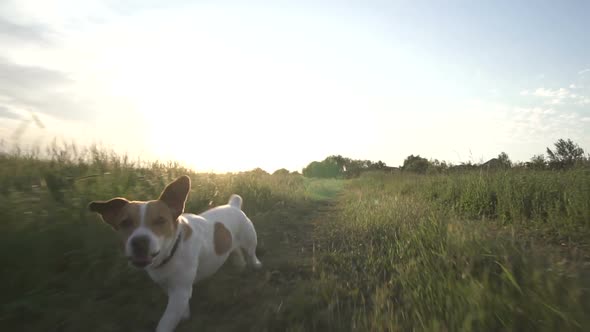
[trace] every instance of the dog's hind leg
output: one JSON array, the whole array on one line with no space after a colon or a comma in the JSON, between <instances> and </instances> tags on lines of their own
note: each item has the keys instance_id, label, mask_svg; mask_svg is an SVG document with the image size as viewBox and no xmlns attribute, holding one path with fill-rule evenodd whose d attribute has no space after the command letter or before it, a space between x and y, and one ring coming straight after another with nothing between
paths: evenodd
<instances>
[{"instance_id":1,"label":"dog's hind leg","mask_svg":"<svg viewBox=\"0 0 590 332\"><path fill-rule=\"evenodd\" d=\"M244 252L247 263L250 267L257 269L261 268L262 264L256 255L257 239L257 235L255 229L251 223L245 232L244 231L245 236L242 242L241 247Z\"/></svg>"},{"instance_id":2,"label":"dog's hind leg","mask_svg":"<svg viewBox=\"0 0 590 332\"><path fill-rule=\"evenodd\" d=\"M255 251L256 253L256 246L250 246L248 247L243 249L246 256L246 259L249 266L253 268L258 269L262 267L262 263L260 261L257 257Z\"/></svg>"},{"instance_id":3,"label":"dog's hind leg","mask_svg":"<svg viewBox=\"0 0 590 332\"><path fill-rule=\"evenodd\" d=\"M247 264L244 258L243 252L242 252L241 248L237 248L231 252L230 257L231 260L233 265L239 270L243 270L246 266Z\"/></svg>"}]
</instances>

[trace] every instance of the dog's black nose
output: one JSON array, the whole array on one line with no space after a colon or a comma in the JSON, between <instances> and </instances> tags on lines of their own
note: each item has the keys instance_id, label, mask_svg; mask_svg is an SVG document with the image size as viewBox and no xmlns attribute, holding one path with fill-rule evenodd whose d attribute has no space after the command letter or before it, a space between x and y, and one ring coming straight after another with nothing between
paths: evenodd
<instances>
[{"instance_id":1,"label":"dog's black nose","mask_svg":"<svg viewBox=\"0 0 590 332\"><path fill-rule=\"evenodd\" d=\"M146 236L136 236L131 239L130 245L132 250L132 254L135 256L144 257L148 256L149 248L149 238Z\"/></svg>"}]
</instances>

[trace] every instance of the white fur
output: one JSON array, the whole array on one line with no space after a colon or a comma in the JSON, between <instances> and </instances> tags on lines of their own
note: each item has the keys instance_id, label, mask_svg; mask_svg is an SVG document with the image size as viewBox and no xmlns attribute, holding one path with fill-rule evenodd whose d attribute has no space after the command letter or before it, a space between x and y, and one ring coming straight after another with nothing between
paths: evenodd
<instances>
[{"instance_id":1,"label":"white fur","mask_svg":"<svg viewBox=\"0 0 590 332\"><path fill-rule=\"evenodd\" d=\"M127 257L132 257L132 249L131 244L133 239L138 236L147 236L149 239L149 249L148 254L151 255L160 252L161 246L164 239L159 240L155 234L147 227L145 225L145 216L147 208L147 202L139 203L140 225L133 232L129 237L125 245L125 253Z\"/></svg>"},{"instance_id":2,"label":"white fur","mask_svg":"<svg viewBox=\"0 0 590 332\"><path fill-rule=\"evenodd\" d=\"M233 194L230 198L228 204L229 205L236 208L241 209L242 203L242 198L238 195Z\"/></svg>"},{"instance_id":3,"label":"white fur","mask_svg":"<svg viewBox=\"0 0 590 332\"><path fill-rule=\"evenodd\" d=\"M162 261L169 255L176 237L180 235L183 227L178 227L179 231L172 239L158 239L158 247L162 248L161 252L146 269L150 277L161 286L168 293L168 303L165 311L157 327L156 332L172 332L182 319L188 319L190 315L189 301L191 297L193 284L214 274L224 263L231 254L236 257L235 261L238 266L244 266L244 255L248 264L256 269L262 265L255 254L257 243L257 236L253 224L240 208L242 200L239 195L232 195L227 205L216 207L198 215L187 213L182 214L179 218L179 222L187 224L193 231L189 239L181 239L175 254L165 265L159 266ZM229 251L221 255L216 254L214 247L214 222L220 222L229 230L232 236L232 243Z\"/></svg>"},{"instance_id":4,"label":"white fur","mask_svg":"<svg viewBox=\"0 0 590 332\"><path fill-rule=\"evenodd\" d=\"M145 203L140 203L139 208L140 220L140 224L141 226L145 225L145 216L147 208L147 202L143 202Z\"/></svg>"}]
</instances>

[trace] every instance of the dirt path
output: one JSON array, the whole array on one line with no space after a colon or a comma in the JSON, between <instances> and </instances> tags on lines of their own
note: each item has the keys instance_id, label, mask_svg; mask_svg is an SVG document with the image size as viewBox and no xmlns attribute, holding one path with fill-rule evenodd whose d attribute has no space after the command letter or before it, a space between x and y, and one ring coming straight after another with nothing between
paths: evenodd
<instances>
[{"instance_id":1,"label":"dirt path","mask_svg":"<svg viewBox=\"0 0 590 332\"><path fill-rule=\"evenodd\" d=\"M181 323L176 331L259 331L294 330L303 329L305 317L315 314L311 311L310 301L314 301L316 295L311 292L310 282L313 277L313 241L314 223L320 222L334 212L334 201L315 201L303 207L282 207L268 213L252 218L257 228L259 243L259 257L264 265L263 270L257 271L236 272L229 264L222 269L216 277L196 285L191 302L192 316L190 321Z\"/></svg>"}]
</instances>

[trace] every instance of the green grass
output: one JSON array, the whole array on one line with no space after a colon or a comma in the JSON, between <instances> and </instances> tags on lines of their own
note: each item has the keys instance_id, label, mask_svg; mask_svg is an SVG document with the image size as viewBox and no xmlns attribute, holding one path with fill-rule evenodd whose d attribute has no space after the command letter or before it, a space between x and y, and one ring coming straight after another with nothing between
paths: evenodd
<instances>
[{"instance_id":1,"label":"green grass","mask_svg":"<svg viewBox=\"0 0 590 332\"><path fill-rule=\"evenodd\" d=\"M325 200L329 200L335 197L342 189L344 185L344 181L332 179L327 179L320 181L312 179L305 178L306 189L306 193L310 199L320 201Z\"/></svg>"},{"instance_id":2,"label":"green grass","mask_svg":"<svg viewBox=\"0 0 590 332\"><path fill-rule=\"evenodd\" d=\"M389 331L394 330L461 331L533 330L537 331L586 330L590 327L590 278L588 240L590 174L586 171L573 171L564 173L528 173L512 172L483 174L479 173L444 176L386 176L378 174L369 175L350 183L333 219L317 229L317 239L322 248L321 265L326 285L331 285L326 302L344 329Z\"/></svg>"},{"instance_id":3,"label":"green grass","mask_svg":"<svg viewBox=\"0 0 590 332\"><path fill-rule=\"evenodd\" d=\"M513 330L558 331L590 330L590 254L588 250L590 222L590 174L587 169L562 172L511 171L419 176L415 175L371 173L354 180L313 180L294 175L276 176L253 173L219 175L194 173L175 163L139 163L98 149L80 150L70 146L50 150L50 159L42 160L36 155L12 154L0 156L0 263L4 269L0 281L0 325L4 331L153 331L165 307L166 295L142 272L128 267L122 255L121 245L108 227L86 209L88 201L119 196L140 200L156 198L167 182L182 174L188 174L194 182L186 209L194 213L226 202L232 192L243 196L245 210L256 225L259 239L259 256L265 265L262 271L239 273L226 266L217 276L196 286L191 304L193 319L180 325L177 331L324 331L328 330L381 331L506 331Z\"/></svg>"},{"instance_id":4,"label":"green grass","mask_svg":"<svg viewBox=\"0 0 590 332\"><path fill-rule=\"evenodd\" d=\"M108 226L101 222L98 216L87 211L87 204L92 200L122 196L136 200L155 199L167 183L181 174L189 174L192 180L192 188L186 206L187 211L200 212L210 207L226 203L231 193L239 193L244 199L243 208L257 224L262 224L261 233L265 232L264 224L275 218L281 217L278 212L290 211L287 221L312 212L314 188L324 188L299 176L273 176L248 173L232 175L196 174L176 164L153 163L148 165L138 165L124 158L98 150L87 150L79 153L67 146L51 152L51 160L41 160L35 155L12 154L0 157L0 230L4 238L0 243L0 261L3 267L0 289L1 296L0 325L21 331L123 331L136 328L138 323L155 326L165 303L164 293L143 273L128 267L122 255L122 247ZM264 243L273 240L261 237L261 250L265 250ZM146 322L146 312L151 312L150 322Z\"/></svg>"}]
</instances>

